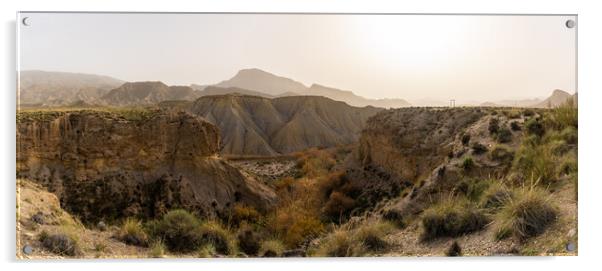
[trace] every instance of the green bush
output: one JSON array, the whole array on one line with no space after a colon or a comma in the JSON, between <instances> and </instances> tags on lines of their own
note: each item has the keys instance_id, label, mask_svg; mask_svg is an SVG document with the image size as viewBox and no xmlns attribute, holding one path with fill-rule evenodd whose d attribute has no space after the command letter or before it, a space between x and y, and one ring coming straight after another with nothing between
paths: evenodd
<instances>
[{"instance_id":1,"label":"green bush","mask_svg":"<svg viewBox=\"0 0 602 271\"><path fill-rule=\"evenodd\" d=\"M465 157L461 164L461 168L465 171L469 171L473 169L475 166L475 164L472 158L470 157Z\"/></svg>"},{"instance_id":2,"label":"green bush","mask_svg":"<svg viewBox=\"0 0 602 271\"><path fill-rule=\"evenodd\" d=\"M539 119L535 118L530 118L530 119L526 121L525 125L527 133L530 135L535 135L539 137L543 136L545 132L545 130L544 126Z\"/></svg>"},{"instance_id":3,"label":"green bush","mask_svg":"<svg viewBox=\"0 0 602 271\"><path fill-rule=\"evenodd\" d=\"M496 225L497 223L496 235L497 239L502 239L508 236L513 236L522 242L527 239L538 235L544 232L557 218L557 209L552 205L549 194L543 190L533 187L520 189L514 193L514 197L506 203L496 217Z\"/></svg>"},{"instance_id":4,"label":"green bush","mask_svg":"<svg viewBox=\"0 0 602 271\"><path fill-rule=\"evenodd\" d=\"M489 186L487 190L483 193L483 197L482 197L480 206L487 209L491 209L496 210L503 206L507 202L512 198L512 190L507 187L498 181L496 181L491 185Z\"/></svg>"},{"instance_id":5,"label":"green bush","mask_svg":"<svg viewBox=\"0 0 602 271\"><path fill-rule=\"evenodd\" d=\"M142 223L138 220L134 218L127 218L124 222L118 233L118 239L130 245L141 246L148 246L148 237L145 231L142 226Z\"/></svg>"},{"instance_id":6,"label":"green bush","mask_svg":"<svg viewBox=\"0 0 602 271\"><path fill-rule=\"evenodd\" d=\"M490 134L495 134L498 132L499 128L499 119L497 118L491 118L489 121L488 126L488 130Z\"/></svg>"},{"instance_id":7,"label":"green bush","mask_svg":"<svg viewBox=\"0 0 602 271\"><path fill-rule=\"evenodd\" d=\"M497 142L501 143L505 143L513 141L512 140L512 133L508 128L504 127L498 130L496 137Z\"/></svg>"},{"instance_id":8,"label":"green bush","mask_svg":"<svg viewBox=\"0 0 602 271\"><path fill-rule=\"evenodd\" d=\"M384 239L385 236L391 232L394 228L392 224L379 221L374 222L367 222L355 229L341 228L336 229L330 234L322 240L316 252L316 256L339 257L347 257L362 256L373 253L385 251L390 246Z\"/></svg>"},{"instance_id":9,"label":"green bush","mask_svg":"<svg viewBox=\"0 0 602 271\"><path fill-rule=\"evenodd\" d=\"M578 142L578 134L577 129L571 126L570 126L563 129L560 134L560 137L569 144L577 144Z\"/></svg>"},{"instance_id":10,"label":"green bush","mask_svg":"<svg viewBox=\"0 0 602 271\"><path fill-rule=\"evenodd\" d=\"M200 232L202 239L202 244L210 244L214 246L217 253L225 255L229 255L234 253L236 249L233 234L223 227L219 222L215 221L208 221L201 224L200 228Z\"/></svg>"},{"instance_id":11,"label":"green bush","mask_svg":"<svg viewBox=\"0 0 602 271\"><path fill-rule=\"evenodd\" d=\"M499 162L503 164L511 164L514 158L514 153L510 149L506 147L501 145L496 145L490 153L490 158L491 160Z\"/></svg>"},{"instance_id":12,"label":"green bush","mask_svg":"<svg viewBox=\"0 0 602 271\"><path fill-rule=\"evenodd\" d=\"M519 150L516 156L513 167L517 172L521 173L523 179L536 181L546 185L553 183L556 179L555 172L556 174L556 167L553 155L550 152L545 146L539 146L523 145Z\"/></svg>"},{"instance_id":13,"label":"green bush","mask_svg":"<svg viewBox=\"0 0 602 271\"><path fill-rule=\"evenodd\" d=\"M519 123L517 122L519 121L512 121L510 124L511 129L514 131L518 131L522 130L522 129Z\"/></svg>"},{"instance_id":14,"label":"green bush","mask_svg":"<svg viewBox=\"0 0 602 271\"><path fill-rule=\"evenodd\" d=\"M67 233L48 234L47 232L43 231L39 234L38 239L44 248L51 252L55 254L67 256L75 256L80 255L81 251L77 238Z\"/></svg>"},{"instance_id":15,"label":"green bush","mask_svg":"<svg viewBox=\"0 0 602 271\"><path fill-rule=\"evenodd\" d=\"M189 252L198 249L202 243L200 227L200 221L195 216L188 212L180 209L181 210L173 210L164 215L161 220L152 222L147 225L147 227L154 237L163 241L170 251L179 252Z\"/></svg>"},{"instance_id":16,"label":"green bush","mask_svg":"<svg viewBox=\"0 0 602 271\"><path fill-rule=\"evenodd\" d=\"M488 223L488 220L482 211L473 206L470 202L457 198L444 200L432 206L423 213L422 220L422 224L423 232L421 238L426 241L435 239L441 237L455 237L480 230Z\"/></svg>"},{"instance_id":17,"label":"green bush","mask_svg":"<svg viewBox=\"0 0 602 271\"><path fill-rule=\"evenodd\" d=\"M554 129L560 131L569 127L578 128L578 110L574 103L573 99L571 98L566 101L566 102L559 106L549 111L549 115L547 118L549 126Z\"/></svg>"},{"instance_id":18,"label":"green bush","mask_svg":"<svg viewBox=\"0 0 602 271\"><path fill-rule=\"evenodd\" d=\"M478 142L474 142L472 146L473 152L474 154L479 155L484 153L488 151L488 149L485 145Z\"/></svg>"}]
</instances>

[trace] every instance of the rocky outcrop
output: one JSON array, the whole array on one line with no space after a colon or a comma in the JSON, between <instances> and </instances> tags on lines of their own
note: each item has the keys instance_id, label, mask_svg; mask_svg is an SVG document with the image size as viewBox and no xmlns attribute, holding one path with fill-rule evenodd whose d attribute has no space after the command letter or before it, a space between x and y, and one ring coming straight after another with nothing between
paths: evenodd
<instances>
[{"instance_id":1,"label":"rocky outcrop","mask_svg":"<svg viewBox=\"0 0 602 271\"><path fill-rule=\"evenodd\" d=\"M109 106L129 106L152 105L165 101L178 100L185 100L192 101L200 96L199 92L187 86L168 86L161 82L156 81L154 82L129 82L124 84L117 88L113 89L101 98L100 103Z\"/></svg>"},{"instance_id":2,"label":"rocky outcrop","mask_svg":"<svg viewBox=\"0 0 602 271\"><path fill-rule=\"evenodd\" d=\"M234 203L239 202L264 210L274 204L275 194L268 188L252 179L245 177L236 169L217 157L220 136L217 127L197 117L184 112L146 111L134 111L125 110L117 112L87 111L57 112L22 112L17 115L17 175L42 183L59 196L63 208L76 214L86 221L95 221L99 219L114 219L126 216L155 217L172 208L184 208L205 216L218 215Z\"/></svg>"},{"instance_id":3,"label":"rocky outcrop","mask_svg":"<svg viewBox=\"0 0 602 271\"><path fill-rule=\"evenodd\" d=\"M311 147L329 147L356 142L366 120L382 109L371 107L353 107L341 102L318 96L304 96L282 97L271 99L261 97L233 94L214 96L207 96L199 98L190 106L189 111L194 114L198 115L217 125L222 133L223 147L221 151L223 154L244 155L257 155L268 156L289 153L304 150Z\"/></svg>"},{"instance_id":4,"label":"rocky outcrop","mask_svg":"<svg viewBox=\"0 0 602 271\"><path fill-rule=\"evenodd\" d=\"M479 109L440 109L418 108L401 109L384 111L369 119L360 139L359 153L359 160L365 165L372 165L380 167L391 174L400 178L414 182L427 176L432 170L443 162L453 149L451 143L461 131L476 121L485 114Z\"/></svg>"}]
</instances>

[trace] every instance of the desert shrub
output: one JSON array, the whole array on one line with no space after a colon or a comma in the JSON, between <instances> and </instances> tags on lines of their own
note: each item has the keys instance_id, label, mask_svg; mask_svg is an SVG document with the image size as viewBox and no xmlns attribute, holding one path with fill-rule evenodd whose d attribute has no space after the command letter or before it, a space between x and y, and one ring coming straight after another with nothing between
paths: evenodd
<instances>
[{"instance_id":1,"label":"desert shrub","mask_svg":"<svg viewBox=\"0 0 602 271\"><path fill-rule=\"evenodd\" d=\"M547 144L549 144L549 146L551 153L555 155L560 156L568 152L571 148L564 140L554 140Z\"/></svg>"},{"instance_id":2,"label":"desert shrub","mask_svg":"<svg viewBox=\"0 0 602 271\"><path fill-rule=\"evenodd\" d=\"M202 240L202 244L210 244L214 246L217 253L225 255L229 255L234 253L236 249L234 240L233 235L230 231L225 228L217 221L207 221L200 225L199 230Z\"/></svg>"},{"instance_id":3,"label":"desert shrub","mask_svg":"<svg viewBox=\"0 0 602 271\"><path fill-rule=\"evenodd\" d=\"M149 251L148 253L149 257L154 258L160 258L164 256L166 251L166 248L162 241L158 240L154 242L149 246Z\"/></svg>"},{"instance_id":4,"label":"desert shrub","mask_svg":"<svg viewBox=\"0 0 602 271\"><path fill-rule=\"evenodd\" d=\"M148 243L148 237L140 221L134 218L127 218L124 222L120 229L118 233L117 232L118 239L130 245L141 246L146 246Z\"/></svg>"},{"instance_id":5,"label":"desert shrub","mask_svg":"<svg viewBox=\"0 0 602 271\"><path fill-rule=\"evenodd\" d=\"M163 241L170 251L181 252L189 252L198 249L202 243L200 228L200 221L192 214L184 210L173 210L165 214L161 220L150 222L147 226L154 237Z\"/></svg>"},{"instance_id":6,"label":"desert shrub","mask_svg":"<svg viewBox=\"0 0 602 271\"><path fill-rule=\"evenodd\" d=\"M566 101L566 102L559 106L549 111L549 114L546 116L547 124L552 128L559 131L569 127L577 128L578 124L578 110L574 103L573 99L571 98Z\"/></svg>"},{"instance_id":7,"label":"desert shrub","mask_svg":"<svg viewBox=\"0 0 602 271\"><path fill-rule=\"evenodd\" d=\"M331 194L326 204L322 210L323 214L331 221L340 221L347 217L356 204L355 200L338 191L331 192Z\"/></svg>"},{"instance_id":8,"label":"desert shrub","mask_svg":"<svg viewBox=\"0 0 602 271\"><path fill-rule=\"evenodd\" d=\"M539 137L543 136L545 132L545 130L544 126L540 120L536 118L530 118L530 119L526 121L525 126L526 130L529 135L535 135Z\"/></svg>"},{"instance_id":9,"label":"desert shrub","mask_svg":"<svg viewBox=\"0 0 602 271\"><path fill-rule=\"evenodd\" d=\"M471 138L470 134L463 134L461 138L461 141L464 146L467 146L469 143Z\"/></svg>"},{"instance_id":10,"label":"desert shrub","mask_svg":"<svg viewBox=\"0 0 602 271\"><path fill-rule=\"evenodd\" d=\"M304 209L302 205L297 205L293 204L276 210L268 225L273 232L277 234L287 247L297 247L307 240L314 238L323 233L324 227L317 214L310 209Z\"/></svg>"},{"instance_id":11,"label":"desert shrub","mask_svg":"<svg viewBox=\"0 0 602 271\"><path fill-rule=\"evenodd\" d=\"M197 256L201 258L207 258L214 257L216 254L217 256L216 248L212 245L214 244L203 244L197 251Z\"/></svg>"},{"instance_id":12,"label":"desert shrub","mask_svg":"<svg viewBox=\"0 0 602 271\"><path fill-rule=\"evenodd\" d=\"M335 165L336 161L331 153L326 150L313 149L301 154L297 160L297 166L301 171L303 176L311 178L322 176L328 173L332 168Z\"/></svg>"},{"instance_id":13,"label":"desert shrub","mask_svg":"<svg viewBox=\"0 0 602 271\"><path fill-rule=\"evenodd\" d=\"M571 154L563 156L559 167L559 174L569 175L572 174L576 174L578 169L577 158L575 154L571 152Z\"/></svg>"},{"instance_id":14,"label":"desert shrub","mask_svg":"<svg viewBox=\"0 0 602 271\"><path fill-rule=\"evenodd\" d=\"M317 188L320 194L323 199L327 200L333 192L339 188L348 181L345 173L341 171L336 171L327 174L320 178L318 180Z\"/></svg>"},{"instance_id":15,"label":"desert shrub","mask_svg":"<svg viewBox=\"0 0 602 271\"><path fill-rule=\"evenodd\" d=\"M514 121L510 122L510 124L511 130L515 131L519 131L522 130L522 129L519 123L517 122L519 121Z\"/></svg>"},{"instance_id":16,"label":"desert shrub","mask_svg":"<svg viewBox=\"0 0 602 271\"><path fill-rule=\"evenodd\" d=\"M384 220L389 222L401 228L405 227L406 224L402 213L399 209L390 208L392 209L388 209L383 212L382 217Z\"/></svg>"},{"instance_id":17,"label":"desert shrub","mask_svg":"<svg viewBox=\"0 0 602 271\"><path fill-rule=\"evenodd\" d=\"M457 183L454 188L454 192L457 194L464 195L468 199L475 201L477 201L490 184L490 180L485 180L473 178L466 178Z\"/></svg>"},{"instance_id":18,"label":"desert shrub","mask_svg":"<svg viewBox=\"0 0 602 271\"><path fill-rule=\"evenodd\" d=\"M458 242L457 241L453 241L451 245L446 252L446 256L453 257L458 256L462 256L462 251L460 246Z\"/></svg>"},{"instance_id":19,"label":"desert shrub","mask_svg":"<svg viewBox=\"0 0 602 271\"><path fill-rule=\"evenodd\" d=\"M442 201L425 210L421 220L423 230L421 238L426 241L442 237L454 237L480 230L488 223L488 219L483 212L475 207L468 201L458 198L450 198Z\"/></svg>"},{"instance_id":20,"label":"desert shrub","mask_svg":"<svg viewBox=\"0 0 602 271\"><path fill-rule=\"evenodd\" d=\"M473 152L474 153L478 155L482 154L488 151L488 149L485 145L478 142L474 142L472 146Z\"/></svg>"},{"instance_id":21,"label":"desert shrub","mask_svg":"<svg viewBox=\"0 0 602 271\"><path fill-rule=\"evenodd\" d=\"M496 239L502 239L509 236L513 236L519 240L523 241L531 237L537 236L545 231L557 218L557 209L552 205L549 194L544 190L533 187L519 189L514 193L514 197L504 205L496 217Z\"/></svg>"},{"instance_id":22,"label":"desert shrub","mask_svg":"<svg viewBox=\"0 0 602 271\"><path fill-rule=\"evenodd\" d=\"M360 243L353 242L351 234L349 231L342 229L337 229L323 240L318 249L316 253L317 256L339 257L358 256L354 253L363 249Z\"/></svg>"},{"instance_id":23,"label":"desert shrub","mask_svg":"<svg viewBox=\"0 0 602 271\"><path fill-rule=\"evenodd\" d=\"M560 137L569 144L577 144L578 142L578 134L577 129L571 126L570 126L563 129L560 134Z\"/></svg>"},{"instance_id":24,"label":"desert shrub","mask_svg":"<svg viewBox=\"0 0 602 271\"><path fill-rule=\"evenodd\" d=\"M237 226L244 222L253 224L258 222L262 215L253 207L237 203L232 207L230 211L229 222L230 225Z\"/></svg>"},{"instance_id":25,"label":"desert shrub","mask_svg":"<svg viewBox=\"0 0 602 271\"><path fill-rule=\"evenodd\" d=\"M75 256L80 254L81 250L79 246L77 238L71 234L67 233L48 234L47 232L43 231L38 237L38 239L41 243L44 248L51 252L55 254L67 256Z\"/></svg>"},{"instance_id":26,"label":"desert shrub","mask_svg":"<svg viewBox=\"0 0 602 271\"><path fill-rule=\"evenodd\" d=\"M525 109L523 112L523 116L528 117L534 116L535 115L535 111L532 109Z\"/></svg>"},{"instance_id":27,"label":"desert shrub","mask_svg":"<svg viewBox=\"0 0 602 271\"><path fill-rule=\"evenodd\" d=\"M513 141L512 140L512 133L508 128L504 127L499 129L496 135L496 138L497 142L501 143L505 143Z\"/></svg>"},{"instance_id":28,"label":"desert shrub","mask_svg":"<svg viewBox=\"0 0 602 271\"><path fill-rule=\"evenodd\" d=\"M372 253L385 251L389 245L383 238L395 228L391 223L379 221L367 221L356 228L351 228L347 225L337 228L320 242L318 247L315 252L315 256L342 257L363 256Z\"/></svg>"},{"instance_id":29,"label":"desert shrub","mask_svg":"<svg viewBox=\"0 0 602 271\"><path fill-rule=\"evenodd\" d=\"M273 240L269 240L262 242L259 251L259 255L262 257L278 257L282 256L283 252L284 252L285 248L284 244L280 241L275 239L271 239Z\"/></svg>"},{"instance_id":30,"label":"desert shrub","mask_svg":"<svg viewBox=\"0 0 602 271\"><path fill-rule=\"evenodd\" d=\"M480 206L487 209L491 209L496 210L501 207L512 198L512 190L504 185L498 181L496 181L485 190L482 197Z\"/></svg>"},{"instance_id":31,"label":"desert shrub","mask_svg":"<svg viewBox=\"0 0 602 271\"><path fill-rule=\"evenodd\" d=\"M473 169L475 166L475 164L472 158L470 157L465 157L461 164L461 168L465 171L469 171Z\"/></svg>"},{"instance_id":32,"label":"desert shrub","mask_svg":"<svg viewBox=\"0 0 602 271\"><path fill-rule=\"evenodd\" d=\"M251 228L247 226L248 227L242 227L239 231L237 236L238 240L238 246L241 251L248 255L255 255L259 252L260 246L260 236L256 232L256 231Z\"/></svg>"},{"instance_id":33,"label":"desert shrub","mask_svg":"<svg viewBox=\"0 0 602 271\"><path fill-rule=\"evenodd\" d=\"M498 132L499 128L499 119L497 118L491 118L489 121L488 126L488 130L490 134L495 134Z\"/></svg>"},{"instance_id":34,"label":"desert shrub","mask_svg":"<svg viewBox=\"0 0 602 271\"><path fill-rule=\"evenodd\" d=\"M509 164L513 161L514 157L514 153L510 149L506 147L501 145L496 145L490 153L490 159L505 164Z\"/></svg>"},{"instance_id":35,"label":"desert shrub","mask_svg":"<svg viewBox=\"0 0 602 271\"><path fill-rule=\"evenodd\" d=\"M515 158L513 168L522 175L523 179L527 179L536 181L546 185L553 183L556 179L555 173L556 169L555 162L549 150L544 146L539 146L523 145L519 150Z\"/></svg>"},{"instance_id":36,"label":"desert shrub","mask_svg":"<svg viewBox=\"0 0 602 271\"><path fill-rule=\"evenodd\" d=\"M287 177L282 178L274 182L274 186L276 190L276 191L281 193L286 192L290 193L294 187L295 181L295 179L291 177L287 176Z\"/></svg>"},{"instance_id":37,"label":"desert shrub","mask_svg":"<svg viewBox=\"0 0 602 271\"><path fill-rule=\"evenodd\" d=\"M384 251L388 247L388 243L384 239L385 236L390 233L393 229L393 224L386 222L379 221L375 222L371 222L365 223L359 227L354 231L354 238L361 242L363 248L365 248L367 252L377 252Z\"/></svg>"}]
</instances>

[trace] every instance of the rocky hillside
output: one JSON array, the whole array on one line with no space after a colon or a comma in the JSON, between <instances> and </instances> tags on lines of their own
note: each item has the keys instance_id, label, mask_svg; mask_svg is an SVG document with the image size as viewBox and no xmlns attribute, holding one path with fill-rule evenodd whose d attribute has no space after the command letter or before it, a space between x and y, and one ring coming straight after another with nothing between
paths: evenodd
<instances>
[{"instance_id":1,"label":"rocky hillside","mask_svg":"<svg viewBox=\"0 0 602 271\"><path fill-rule=\"evenodd\" d=\"M123 81L106 76L75 73L36 71L32 70L30 71L21 71L19 74L20 83L19 96L19 105L24 106L29 106L33 105L42 106L61 106L70 104L79 101L83 101L87 103L91 103L96 101L112 89L121 85Z\"/></svg>"},{"instance_id":2,"label":"rocky hillside","mask_svg":"<svg viewBox=\"0 0 602 271\"><path fill-rule=\"evenodd\" d=\"M394 175L406 180L414 181L424 177L445 160L452 150L451 143L459 133L480 119L484 114L483 110L473 109L444 109L413 108L409 109L383 111L368 121L360 139L359 154L360 161L365 165L371 164L380 167Z\"/></svg>"},{"instance_id":3,"label":"rocky hillside","mask_svg":"<svg viewBox=\"0 0 602 271\"><path fill-rule=\"evenodd\" d=\"M147 105L152 105L163 101L174 100L187 100L191 101L199 97L198 91L186 86L168 86L161 82L134 82L130 83L126 83L117 88L113 89L101 98L100 103L111 106L124 106Z\"/></svg>"},{"instance_id":4,"label":"rocky hillside","mask_svg":"<svg viewBox=\"0 0 602 271\"><path fill-rule=\"evenodd\" d=\"M328 147L355 142L358 138L365 121L381 109L371 107L359 108L321 97L303 96L285 97L270 99L255 96L233 95L201 97L190 106L189 111L203 117L219 127L222 135L222 153L240 155L272 155L288 153L302 150L312 147Z\"/></svg>"},{"instance_id":5,"label":"rocky hillside","mask_svg":"<svg viewBox=\"0 0 602 271\"><path fill-rule=\"evenodd\" d=\"M558 90L554 90L552 94L547 98L541 102L540 102L536 104L532 105L532 107L541 108L554 108L559 106L563 104L569 99L573 98L576 105L576 95L572 95L565 91L556 89Z\"/></svg>"},{"instance_id":6,"label":"rocky hillside","mask_svg":"<svg viewBox=\"0 0 602 271\"><path fill-rule=\"evenodd\" d=\"M220 215L237 201L263 210L268 209L275 201L275 195L270 189L250 178L245 177L236 169L217 157L220 136L217 127L195 116L185 113L168 113L158 110L124 110L118 111L50 111L22 112L17 115L17 175L41 183L59 197L63 208L87 222L117 219L123 217L156 217L171 209L184 208L204 216Z\"/></svg>"}]
</instances>

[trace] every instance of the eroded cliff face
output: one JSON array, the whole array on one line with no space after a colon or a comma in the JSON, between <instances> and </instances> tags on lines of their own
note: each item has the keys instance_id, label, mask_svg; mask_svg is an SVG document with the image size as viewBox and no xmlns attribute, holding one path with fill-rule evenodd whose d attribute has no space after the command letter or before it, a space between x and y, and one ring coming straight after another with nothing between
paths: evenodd
<instances>
[{"instance_id":1,"label":"eroded cliff face","mask_svg":"<svg viewBox=\"0 0 602 271\"><path fill-rule=\"evenodd\" d=\"M354 166L381 171L390 176L404 189L402 196L392 203L393 208L401 210L405 214L417 214L442 192L447 193L457 188L459 182L473 178L481 179L506 174L508 169L507 163L493 157L487 152L499 144L489 130L490 121L495 118L501 127L509 127L510 118L502 115L495 115L490 111L474 108L405 108L381 112L368 120L366 127L362 132ZM509 131L508 142L503 143L511 153L520 146L521 131ZM463 163L466 158L471 158L471 170L465 170ZM474 143L487 148L482 152L475 151ZM463 135L467 135L470 142L462 143Z\"/></svg>"},{"instance_id":2,"label":"eroded cliff face","mask_svg":"<svg viewBox=\"0 0 602 271\"><path fill-rule=\"evenodd\" d=\"M128 112L79 111L65 112L22 112L17 115L17 176L34 180L46 186L60 198L62 207L76 214L84 220L91 222L102 219L114 219L127 216L154 217L174 208L184 208L204 216L218 215L237 202L253 206L261 210L267 209L275 203L276 197L272 190L254 180L244 176L236 169L217 156L220 135L217 127L196 116L181 112L156 111Z\"/></svg>"},{"instance_id":3,"label":"eroded cliff face","mask_svg":"<svg viewBox=\"0 0 602 271\"><path fill-rule=\"evenodd\" d=\"M362 163L376 165L384 169L388 172L409 181L417 181L430 174L432 170L443 162L453 149L451 144L459 132L475 122L485 114L475 109L456 109L405 108L401 109L384 111L369 119L360 139L359 156Z\"/></svg>"}]
</instances>

